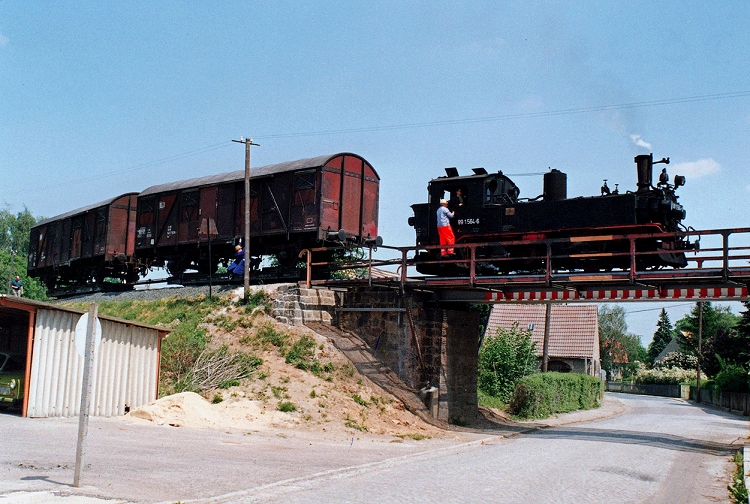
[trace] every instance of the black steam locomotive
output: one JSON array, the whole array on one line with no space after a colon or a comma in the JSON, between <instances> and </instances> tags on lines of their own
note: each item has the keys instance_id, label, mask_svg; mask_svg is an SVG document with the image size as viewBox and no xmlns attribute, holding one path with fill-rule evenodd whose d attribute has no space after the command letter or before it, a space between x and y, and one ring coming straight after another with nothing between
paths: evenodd
<instances>
[{"instance_id":1,"label":"black steam locomotive","mask_svg":"<svg viewBox=\"0 0 750 504\"><path fill-rule=\"evenodd\" d=\"M455 168L446 168L447 176L431 180L428 185L428 203L412 205L414 215L408 222L415 228L417 246L440 245L436 214L442 200L448 200L450 209L454 214L451 224L455 235L456 246L448 256L438 248L429 248L416 254L417 270L424 274L467 274L467 263L456 260L468 258L469 250L460 244L484 244L476 247L477 274L499 274L544 269L548 251L547 245L551 243L551 263L554 270L581 271L596 271L631 268L630 240L619 238L623 235L647 235L635 240L636 266L640 270L668 267L681 268L687 265L685 251L697 248L681 234L687 230L680 222L687 216L674 191L685 183L684 176L676 176L671 185L666 169L662 170L657 185L653 185L653 164L669 164L669 158L654 162L652 154L635 156L638 176L637 190L620 193L618 189L610 190L605 181L600 196L567 198L567 174L554 169L544 174L544 190L542 195L529 199L519 198L520 190L514 182L500 171L491 174L482 168L474 168L474 175L460 176ZM677 233L669 236L657 236L664 233Z\"/></svg>"}]
</instances>

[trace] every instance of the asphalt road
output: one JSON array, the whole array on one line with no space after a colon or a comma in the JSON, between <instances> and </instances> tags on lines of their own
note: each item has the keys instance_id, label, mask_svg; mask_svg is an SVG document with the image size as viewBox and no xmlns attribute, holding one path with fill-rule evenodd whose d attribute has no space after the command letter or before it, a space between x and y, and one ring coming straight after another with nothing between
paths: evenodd
<instances>
[{"instance_id":1,"label":"asphalt road","mask_svg":"<svg viewBox=\"0 0 750 504\"><path fill-rule=\"evenodd\" d=\"M298 431L258 432L224 432L135 424L118 419L91 419L82 488L72 489L77 419L27 419L9 416L0 417L4 450L0 454L0 503L86 502L189 502L214 503L277 502L523 502L618 503L631 502L676 503L728 502L727 484L732 454L746 441L749 420L675 399L608 394L604 410L566 415L520 433L518 428L459 432L442 439L395 442L388 438L303 433Z\"/></svg>"}]
</instances>

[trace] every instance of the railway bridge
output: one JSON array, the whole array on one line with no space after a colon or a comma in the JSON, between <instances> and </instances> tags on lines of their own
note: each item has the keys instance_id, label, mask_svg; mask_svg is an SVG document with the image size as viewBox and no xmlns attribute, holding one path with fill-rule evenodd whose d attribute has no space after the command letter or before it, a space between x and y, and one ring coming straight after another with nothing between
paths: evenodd
<instances>
[{"instance_id":1,"label":"railway bridge","mask_svg":"<svg viewBox=\"0 0 750 504\"><path fill-rule=\"evenodd\" d=\"M345 267L358 269L361 278L315 281L308 276L305 287L334 289L339 294L333 320L337 328L359 335L372 353L414 391L420 391L431 414L443 421L469 425L477 418L477 368L480 315L472 306L478 303L599 303L638 301L672 302L684 301L749 301L750 273L750 229L727 229L711 231L693 231L701 240L710 244L689 253L687 268L638 271L635 241L640 236L624 237L630 241L630 269L618 271L557 271L549 242L542 242L548 252L542 257L545 267L539 271L498 275L479 275L480 265L475 253L480 244L457 245L460 254L450 260L466 268L466 276L410 276L418 249L413 247L381 247L396 253L396 259L367 259ZM315 268L314 251L307 251L308 273ZM623 238L595 236L591 242ZM395 272L387 273L380 269L389 265Z\"/></svg>"}]
</instances>

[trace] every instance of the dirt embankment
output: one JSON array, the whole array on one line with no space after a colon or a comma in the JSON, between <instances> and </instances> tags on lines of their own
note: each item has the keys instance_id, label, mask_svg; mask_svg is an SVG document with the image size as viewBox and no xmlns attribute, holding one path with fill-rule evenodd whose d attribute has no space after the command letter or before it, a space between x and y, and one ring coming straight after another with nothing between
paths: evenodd
<instances>
[{"instance_id":1,"label":"dirt embankment","mask_svg":"<svg viewBox=\"0 0 750 504\"><path fill-rule=\"evenodd\" d=\"M145 421L167 426L254 431L295 429L304 431L363 435L364 433L418 439L443 436L445 431L427 423L408 411L400 401L359 373L342 352L337 349L332 340L305 327L286 326L261 313L247 314L242 306L232 303L208 317L204 325L210 336L210 348L217 349L226 346L230 352L240 351L258 356L264 361L249 377L231 385L203 391L201 395L189 391L168 396L130 412L129 417L135 421ZM290 352L295 356L290 362Z\"/></svg>"}]
</instances>

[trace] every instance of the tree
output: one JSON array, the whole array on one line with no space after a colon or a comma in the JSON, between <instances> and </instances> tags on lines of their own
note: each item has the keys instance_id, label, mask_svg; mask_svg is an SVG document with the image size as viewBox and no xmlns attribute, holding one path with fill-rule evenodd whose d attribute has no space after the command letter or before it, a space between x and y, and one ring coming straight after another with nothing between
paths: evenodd
<instances>
[{"instance_id":1,"label":"tree","mask_svg":"<svg viewBox=\"0 0 750 504\"><path fill-rule=\"evenodd\" d=\"M504 402L508 402L514 391L516 382L521 378L534 373L538 367L535 342L531 341L531 331L527 329L522 331L518 327L518 323L514 323L511 329L498 328L495 336L490 336L485 339L480 350L478 365L478 389L488 395L499 398Z\"/></svg>"},{"instance_id":2,"label":"tree","mask_svg":"<svg viewBox=\"0 0 750 504\"><path fill-rule=\"evenodd\" d=\"M12 275L19 275L24 285L24 297L35 299L46 299L46 291L40 282L26 276L30 229L37 221L25 207L25 210L14 215L8 210L0 210L0 293L6 293Z\"/></svg>"},{"instance_id":3,"label":"tree","mask_svg":"<svg viewBox=\"0 0 750 504\"><path fill-rule=\"evenodd\" d=\"M734 354L734 361L742 366L746 369L750 369L750 302L743 302L745 309L740 315L734 328L735 343Z\"/></svg>"},{"instance_id":4,"label":"tree","mask_svg":"<svg viewBox=\"0 0 750 504\"><path fill-rule=\"evenodd\" d=\"M9 252L12 250L24 257L28 256L30 228L35 225L37 221L26 207L25 209L14 216L8 209L0 210L0 250L4 250Z\"/></svg>"},{"instance_id":5,"label":"tree","mask_svg":"<svg viewBox=\"0 0 750 504\"><path fill-rule=\"evenodd\" d=\"M657 329L653 336L653 339L648 348L648 362L653 364L655 360L672 339L674 332L674 330L669 319L669 317L664 308L662 307L657 324Z\"/></svg>"},{"instance_id":6,"label":"tree","mask_svg":"<svg viewBox=\"0 0 750 504\"><path fill-rule=\"evenodd\" d=\"M722 368L720 359L730 363L737 362L737 345L738 339L734 330L739 318L730 311L729 307L718 305L714 306L709 302L703 302L701 356L697 352L699 335L700 302L696 304L689 314L677 321L675 325L679 332L676 337L683 352L698 356L701 367L707 375L712 376L719 372Z\"/></svg>"},{"instance_id":7,"label":"tree","mask_svg":"<svg viewBox=\"0 0 750 504\"><path fill-rule=\"evenodd\" d=\"M599 310L599 333L601 366L607 373L607 379L611 379L614 372L623 371L625 375L633 374L637 368L637 362L644 362L648 356L646 350L642 345L638 336L627 332L627 325L625 321L625 312L622 307L616 306L611 308L607 305L602 305Z\"/></svg>"}]
</instances>

